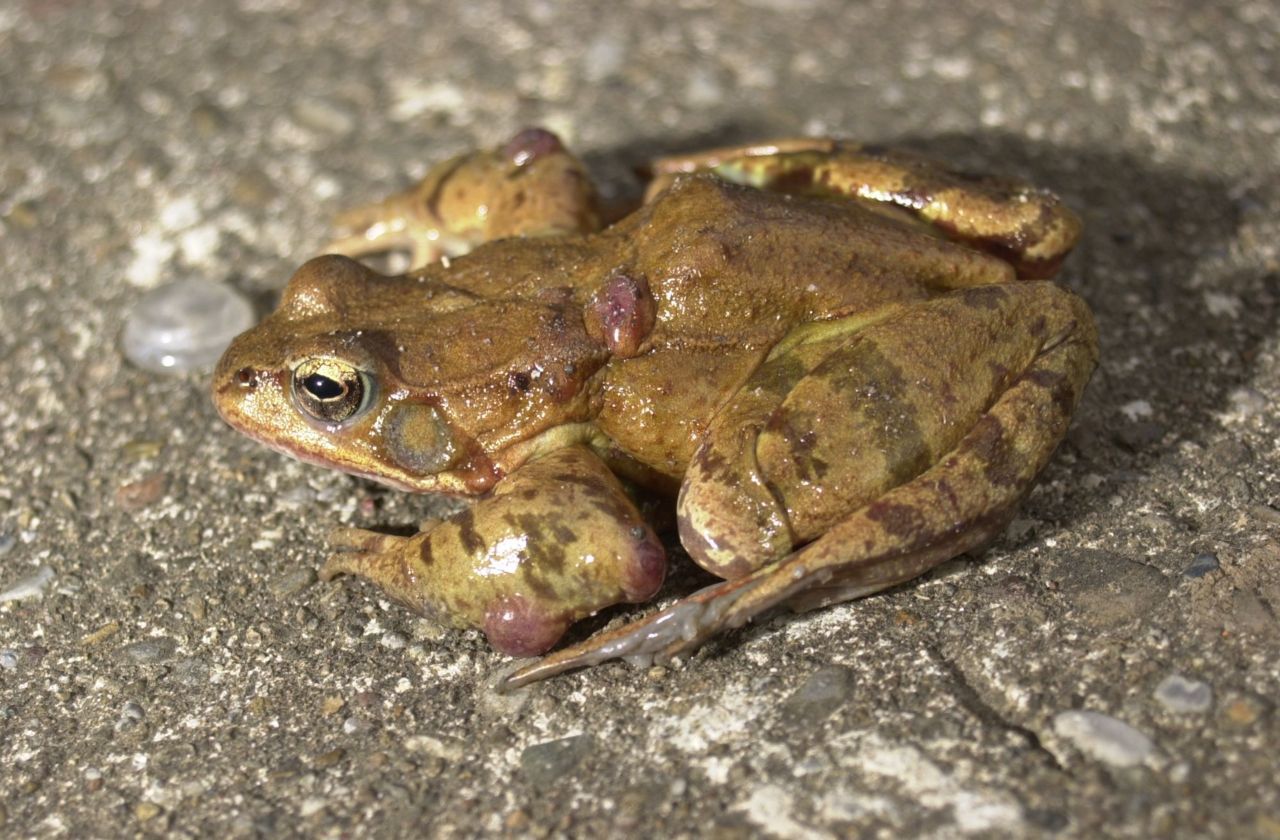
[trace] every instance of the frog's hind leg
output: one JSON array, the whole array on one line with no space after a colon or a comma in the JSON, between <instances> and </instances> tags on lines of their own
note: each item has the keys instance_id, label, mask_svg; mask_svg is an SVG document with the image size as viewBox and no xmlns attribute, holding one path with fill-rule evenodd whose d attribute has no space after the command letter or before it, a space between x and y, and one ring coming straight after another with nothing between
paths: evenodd
<instances>
[{"instance_id":1,"label":"frog's hind leg","mask_svg":"<svg viewBox=\"0 0 1280 840\"><path fill-rule=\"evenodd\" d=\"M746 488L747 502L725 506L729 476L713 489L718 495L705 524L724 528L725 519L786 523L791 536L740 542L745 554L760 548L743 575L730 558L713 558L726 573L742 575L707 588L654 615L556 653L511 674L505 685L514 687L570 669L621 657L636 661L663 660L693 648L725 628L737 627L779 603L803 609L869 594L916 577L938 563L985 544L1001 531L1060 441L1096 361L1096 335L1088 311L1078 298L1047 283L963 290L870 326L847 342L844 362L862 353L865 360L895 345L903 351L916 342L929 342L938 352L920 352L907 361L911 394L892 394L894 376L874 366L860 370L864 388L842 386L836 392L859 402L880 427L899 436L925 421L901 410L903 402L919 396L920 382L934 396L945 421L956 399L928 383L929 368L935 369L934 384L947 381L959 361L989 369L991 396L941 451L922 454L905 447L885 469L886 490L873 482L834 522L789 504L785 478L767 469L767 451L750 433L726 434L704 466L742 470L737 486ZM825 384L821 366L839 355L833 354L798 380L788 397ZM770 561L767 554L789 540L808 544ZM786 421L781 400L760 428ZM747 385L742 395L761 399L761 383ZM1014 370L999 370L1014 357L1023 357ZM681 498L687 508L692 490L688 483ZM1014 325L1012 333L1001 338L1000 327ZM734 458L734 447L751 455ZM696 558L701 550L686 543ZM992 342L1009 352L991 350Z\"/></svg>"},{"instance_id":2,"label":"frog's hind leg","mask_svg":"<svg viewBox=\"0 0 1280 840\"><path fill-rule=\"evenodd\" d=\"M776 192L857 199L870 208L911 219L940 234L1011 262L1022 279L1051 278L1079 238L1081 226L1077 217L1052 193L1018 180L954 172L925 158L901 151L814 138L719 149L697 155L662 159L653 164L655 177L646 195L649 199L681 173L708 170L729 181Z\"/></svg>"}]
</instances>

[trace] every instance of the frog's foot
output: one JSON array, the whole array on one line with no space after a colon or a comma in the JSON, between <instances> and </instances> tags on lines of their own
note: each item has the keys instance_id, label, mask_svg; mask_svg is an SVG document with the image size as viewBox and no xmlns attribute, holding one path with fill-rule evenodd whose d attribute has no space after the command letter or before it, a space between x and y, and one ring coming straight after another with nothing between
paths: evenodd
<instances>
[{"instance_id":1,"label":"frog's foot","mask_svg":"<svg viewBox=\"0 0 1280 840\"><path fill-rule=\"evenodd\" d=\"M319 574L320 580L329 581L341 575L360 576L378 582L387 575L389 568L399 563L398 551L413 539L357 528L335 528L329 533L328 542L335 553L328 557Z\"/></svg>"}]
</instances>

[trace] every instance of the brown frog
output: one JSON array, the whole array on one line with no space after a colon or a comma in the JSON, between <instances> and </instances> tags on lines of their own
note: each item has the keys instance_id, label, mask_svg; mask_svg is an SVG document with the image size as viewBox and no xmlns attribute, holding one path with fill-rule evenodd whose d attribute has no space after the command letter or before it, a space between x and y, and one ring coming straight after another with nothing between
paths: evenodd
<instances>
[{"instance_id":1,"label":"brown frog","mask_svg":"<svg viewBox=\"0 0 1280 840\"><path fill-rule=\"evenodd\" d=\"M495 648L518 656L547 652L573 622L614 603L652 598L666 573L663 548L620 480L675 497L680 542L697 563L724 579L660 611L523 666L503 682L509 687L612 658L665 660L778 604L805 610L877 592L987 542L1004 528L1062 437L1097 360L1096 333L1084 301L1048 281L1079 236L1078 220L1050 194L1017 182L960 175L908 155L826 140L793 140L660 160L644 206L601 231L583 169L551 134L530 129L500 148L444 163L414 191L348 215L337 248L354 257L391 246L413 248L420 266L404 276L385 277L343 255L314 258L294 274L275 313L231 344L215 374L214 399L229 424L285 453L407 490L475 497L471 507L408 538L344 529L322 576L357 573L412 609L483 629Z\"/></svg>"}]
</instances>

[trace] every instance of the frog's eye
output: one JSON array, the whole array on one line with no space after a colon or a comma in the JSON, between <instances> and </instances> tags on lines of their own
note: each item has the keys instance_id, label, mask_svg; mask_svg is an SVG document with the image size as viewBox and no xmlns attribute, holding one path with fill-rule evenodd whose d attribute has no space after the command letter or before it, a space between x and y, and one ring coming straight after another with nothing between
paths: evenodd
<instances>
[{"instance_id":1,"label":"frog's eye","mask_svg":"<svg viewBox=\"0 0 1280 840\"><path fill-rule=\"evenodd\" d=\"M341 423L355 416L367 407L372 390L368 376L348 363L334 359L323 358L305 360L294 369L292 383L295 402L301 410L316 420L328 423Z\"/></svg>"}]
</instances>

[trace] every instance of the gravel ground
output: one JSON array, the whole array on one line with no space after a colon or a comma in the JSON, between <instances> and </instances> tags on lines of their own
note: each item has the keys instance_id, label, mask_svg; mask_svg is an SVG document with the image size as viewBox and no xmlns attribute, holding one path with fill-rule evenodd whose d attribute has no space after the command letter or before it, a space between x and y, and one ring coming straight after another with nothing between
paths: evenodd
<instances>
[{"instance_id":1,"label":"gravel ground","mask_svg":"<svg viewBox=\"0 0 1280 840\"><path fill-rule=\"evenodd\" d=\"M1280 668L1280 324L1280 4L1265 2L1058 3L781 0L628 4L258 2L7 2L0 4L0 601L0 831L10 836L497 835L841 836L1280 837ZM681 665L644 671L610 664L502 696L486 684L507 663L479 638L412 617L354 581L316 582L329 526L412 524L434 504L283 459L234 434L215 417L203 377L150 375L126 364L117 348L121 323L148 289L178 277L229 282L266 307L293 268L323 242L332 212L406 184L432 161L531 124L561 131L613 193L629 191L629 167L655 153L784 134L827 134L898 143L977 169L1021 174L1057 189L1086 218L1087 236L1062 277L1094 306L1104 360L1069 436L1019 517L992 548L888 594L800 617L782 615L721 638ZM683 571L672 576L671 595L697 584Z\"/></svg>"}]
</instances>

